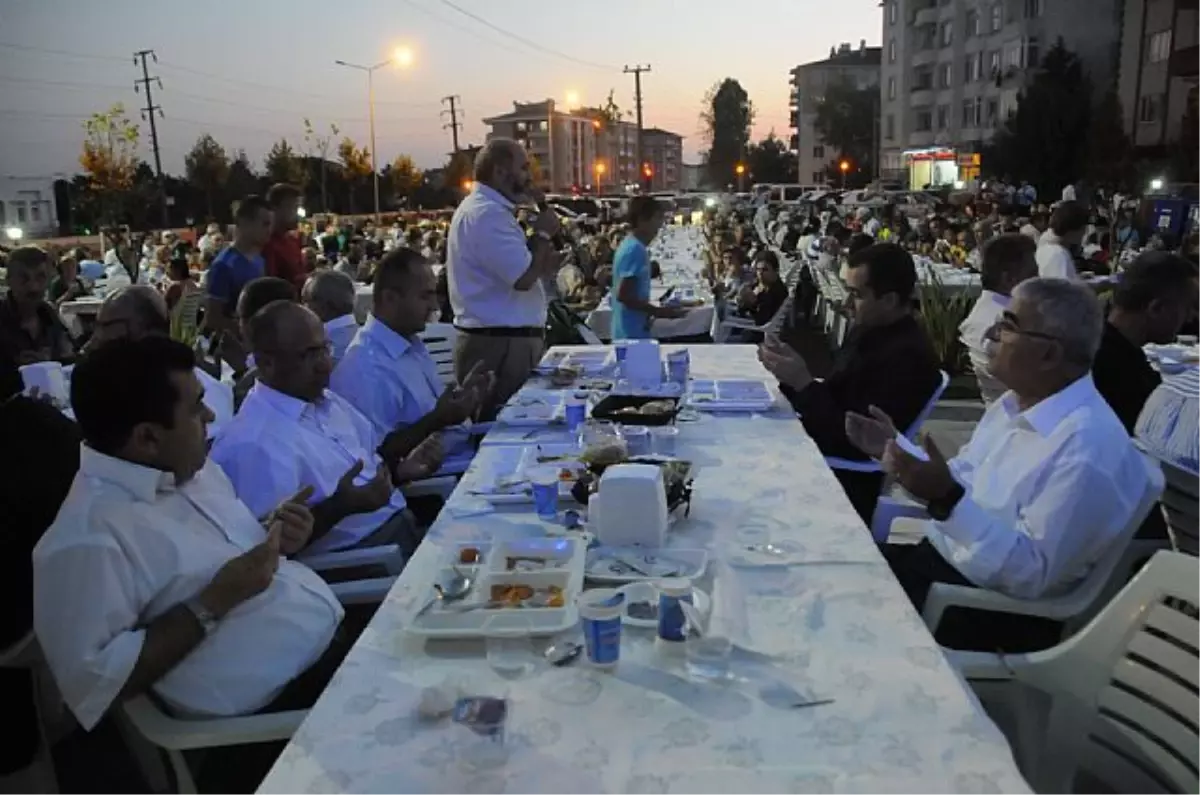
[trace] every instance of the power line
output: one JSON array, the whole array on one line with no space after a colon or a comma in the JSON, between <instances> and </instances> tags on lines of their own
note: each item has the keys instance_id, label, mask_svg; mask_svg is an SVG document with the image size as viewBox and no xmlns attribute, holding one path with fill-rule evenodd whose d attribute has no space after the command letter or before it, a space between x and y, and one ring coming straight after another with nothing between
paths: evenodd
<instances>
[{"instance_id":1,"label":"power line","mask_svg":"<svg viewBox=\"0 0 1200 795\"><path fill-rule=\"evenodd\" d=\"M206 71L183 66L167 62L161 62L159 67L236 85L240 85L267 91L295 94L310 100L315 99L323 99L329 101L341 102L346 100L346 96L316 93L305 90L290 89L282 86L265 84L238 78L233 78ZM411 102L384 100L377 100L375 104L385 104L401 107L430 108L440 103L434 102Z\"/></svg>"},{"instance_id":2,"label":"power line","mask_svg":"<svg viewBox=\"0 0 1200 795\"><path fill-rule=\"evenodd\" d=\"M36 78L19 77L0 75L0 81L6 82L27 83L36 85L62 87L72 89L107 89L117 91L126 91L128 87L110 84L106 84L72 81L47 80Z\"/></svg>"},{"instance_id":3,"label":"power line","mask_svg":"<svg viewBox=\"0 0 1200 795\"><path fill-rule=\"evenodd\" d=\"M435 13L430 9L418 4L412 0L401 0L409 7L442 24L452 29L469 35L485 43L522 56L530 54L527 50L516 47L503 41L499 41L484 35L479 31L473 28L453 22ZM549 57L542 53L532 53L541 57Z\"/></svg>"},{"instance_id":4,"label":"power line","mask_svg":"<svg viewBox=\"0 0 1200 795\"><path fill-rule=\"evenodd\" d=\"M78 52L44 48L28 45L0 42L0 47L22 51L74 58L109 61L125 63L126 58L113 55L91 54Z\"/></svg>"},{"instance_id":5,"label":"power line","mask_svg":"<svg viewBox=\"0 0 1200 795\"><path fill-rule=\"evenodd\" d=\"M618 71L616 66L598 63L578 58L547 47L535 41L500 27L449 0L439 0L442 4L500 34L547 54L569 61L593 68L605 70Z\"/></svg>"}]
</instances>

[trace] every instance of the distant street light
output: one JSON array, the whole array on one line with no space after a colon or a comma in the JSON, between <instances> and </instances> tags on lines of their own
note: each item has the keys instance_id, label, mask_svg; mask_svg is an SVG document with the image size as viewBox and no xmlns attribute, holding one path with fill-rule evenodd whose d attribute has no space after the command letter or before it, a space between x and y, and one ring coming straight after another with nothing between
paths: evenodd
<instances>
[{"instance_id":1,"label":"distant street light","mask_svg":"<svg viewBox=\"0 0 1200 795\"><path fill-rule=\"evenodd\" d=\"M462 184L462 189L467 192L471 191L474 185L474 181L470 179L464 179L461 184Z\"/></svg>"},{"instance_id":2,"label":"distant street light","mask_svg":"<svg viewBox=\"0 0 1200 795\"><path fill-rule=\"evenodd\" d=\"M746 171L746 166L740 162L735 165L735 174L737 175L738 183L738 192L744 192L744 179Z\"/></svg>"},{"instance_id":3,"label":"distant street light","mask_svg":"<svg viewBox=\"0 0 1200 795\"><path fill-rule=\"evenodd\" d=\"M566 92L566 104L568 110L580 106L580 95L578 91L572 89Z\"/></svg>"},{"instance_id":4,"label":"distant street light","mask_svg":"<svg viewBox=\"0 0 1200 795\"><path fill-rule=\"evenodd\" d=\"M23 231L20 227L11 226L6 229L6 237L11 241L17 241L23 238Z\"/></svg>"},{"instance_id":5,"label":"distant street light","mask_svg":"<svg viewBox=\"0 0 1200 795\"><path fill-rule=\"evenodd\" d=\"M368 79L369 126L370 134L370 153L373 176L374 210L374 219L377 225L380 220L380 207L375 128L375 106L373 90L373 72L385 66L394 65L400 68L407 68L412 65L415 56L411 48L404 46L398 46L391 57L371 66L366 66L335 59L335 64L365 72Z\"/></svg>"},{"instance_id":6,"label":"distant street light","mask_svg":"<svg viewBox=\"0 0 1200 795\"><path fill-rule=\"evenodd\" d=\"M839 167L842 177L842 188L845 189L846 185L846 180L847 174L850 169L850 162L844 159L839 162Z\"/></svg>"},{"instance_id":7,"label":"distant street light","mask_svg":"<svg viewBox=\"0 0 1200 795\"><path fill-rule=\"evenodd\" d=\"M303 220L307 214L305 208L301 206L297 208L297 216Z\"/></svg>"},{"instance_id":8,"label":"distant street light","mask_svg":"<svg viewBox=\"0 0 1200 795\"><path fill-rule=\"evenodd\" d=\"M602 193L601 187L603 181L603 177L606 172L607 168L606 164L603 161L599 160L594 164L594 169L596 177L595 183L595 191L598 195Z\"/></svg>"},{"instance_id":9,"label":"distant street light","mask_svg":"<svg viewBox=\"0 0 1200 795\"><path fill-rule=\"evenodd\" d=\"M1165 183L1164 179L1160 178L1155 178L1150 181L1149 187L1153 191L1161 191L1164 187Z\"/></svg>"}]
</instances>

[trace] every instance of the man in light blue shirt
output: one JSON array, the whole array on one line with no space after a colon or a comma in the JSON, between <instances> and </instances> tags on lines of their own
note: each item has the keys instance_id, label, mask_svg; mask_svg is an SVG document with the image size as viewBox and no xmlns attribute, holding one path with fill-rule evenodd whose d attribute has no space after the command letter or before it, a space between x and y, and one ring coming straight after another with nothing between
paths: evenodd
<instances>
[{"instance_id":1,"label":"man in light blue shirt","mask_svg":"<svg viewBox=\"0 0 1200 795\"><path fill-rule=\"evenodd\" d=\"M444 449L451 459L471 454L467 432L458 427L475 415L492 381L490 374L473 371L459 388L446 389L437 372L437 367L419 336L431 315L438 310L435 274L423 256L408 248L396 248L382 259L375 274L372 312L332 374L331 388L370 420L381 440L386 437L398 455L404 455L433 433L444 432Z\"/></svg>"},{"instance_id":2,"label":"man in light blue shirt","mask_svg":"<svg viewBox=\"0 0 1200 795\"><path fill-rule=\"evenodd\" d=\"M664 221L663 209L652 196L636 196L630 202L628 221L631 230L615 252L612 279L612 340L649 338L652 318L677 318L687 314L685 310L674 307L661 307L650 303L651 271L647 246L653 241Z\"/></svg>"},{"instance_id":3,"label":"man in light blue shirt","mask_svg":"<svg viewBox=\"0 0 1200 795\"><path fill-rule=\"evenodd\" d=\"M331 344L334 365L340 362L359 329L354 313L356 290L354 282L343 273L331 270L323 270L313 274L306 282L302 292L302 303L322 320L327 338Z\"/></svg>"}]
</instances>

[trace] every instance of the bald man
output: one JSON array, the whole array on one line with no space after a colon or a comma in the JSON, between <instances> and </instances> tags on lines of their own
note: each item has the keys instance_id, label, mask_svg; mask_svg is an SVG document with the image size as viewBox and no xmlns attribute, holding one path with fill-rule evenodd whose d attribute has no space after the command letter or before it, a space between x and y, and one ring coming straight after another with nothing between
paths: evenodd
<instances>
[{"instance_id":1,"label":"bald man","mask_svg":"<svg viewBox=\"0 0 1200 795\"><path fill-rule=\"evenodd\" d=\"M112 341L123 339L140 339L151 335L169 337L170 333L169 313L163 295L150 285L133 285L117 289L105 299L97 314L94 332L86 347L85 352ZM204 388L203 402L213 412L214 420L208 425L208 438L213 440L234 416L234 397L232 387L214 378L202 368L197 367L194 372Z\"/></svg>"},{"instance_id":2,"label":"bald man","mask_svg":"<svg viewBox=\"0 0 1200 795\"><path fill-rule=\"evenodd\" d=\"M370 421L328 387L332 364L323 324L313 312L291 301L277 301L258 311L247 323L248 336L258 371L258 380L230 425L213 446L210 457L223 468L239 498L259 517L269 512L279 501L306 487L312 487L313 532L305 552L316 553L395 543L409 556L423 536L397 485L432 474L441 458L440 439L432 435L405 457L388 460L376 452L386 447Z\"/></svg>"},{"instance_id":3,"label":"bald man","mask_svg":"<svg viewBox=\"0 0 1200 795\"><path fill-rule=\"evenodd\" d=\"M547 299L542 282L554 278L560 262L551 237L560 230L556 215L548 209L541 211L534 223L535 234L528 243L514 215L517 204L541 201L541 192L532 184L528 158L523 147L508 139L491 139L476 157L474 189L455 210L448 235L447 272L450 300L458 333L454 355L456 376L460 383L475 369L496 374L496 387L483 406L483 419L491 419L496 409L520 388L543 355Z\"/></svg>"},{"instance_id":4,"label":"bald man","mask_svg":"<svg viewBox=\"0 0 1200 795\"><path fill-rule=\"evenodd\" d=\"M340 362L359 329L354 313L356 290L354 282L342 272L325 270L313 274L304 284L301 301L323 322L326 336L331 344L334 363Z\"/></svg>"}]
</instances>

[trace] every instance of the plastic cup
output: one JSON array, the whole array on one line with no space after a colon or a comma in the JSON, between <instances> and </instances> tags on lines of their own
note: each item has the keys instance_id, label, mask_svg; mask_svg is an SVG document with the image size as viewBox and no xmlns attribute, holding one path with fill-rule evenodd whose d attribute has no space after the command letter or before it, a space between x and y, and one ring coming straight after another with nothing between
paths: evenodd
<instances>
[{"instance_id":1,"label":"plastic cup","mask_svg":"<svg viewBox=\"0 0 1200 795\"><path fill-rule=\"evenodd\" d=\"M565 408L565 420L567 427L570 432L576 432L586 419L586 398L581 398L572 394L566 399Z\"/></svg>"},{"instance_id":2,"label":"plastic cup","mask_svg":"<svg viewBox=\"0 0 1200 795\"><path fill-rule=\"evenodd\" d=\"M653 427L649 431L651 439L651 446L654 453L669 456L676 456L679 428L672 426Z\"/></svg>"},{"instance_id":3,"label":"plastic cup","mask_svg":"<svg viewBox=\"0 0 1200 795\"><path fill-rule=\"evenodd\" d=\"M552 521L556 519L559 499L559 470L555 468L546 466L539 466L529 472L529 476L536 514L541 520Z\"/></svg>"},{"instance_id":4,"label":"plastic cup","mask_svg":"<svg viewBox=\"0 0 1200 795\"><path fill-rule=\"evenodd\" d=\"M717 636L703 636L689 635L685 642L685 664L688 674L695 678L710 681L723 681L729 677L729 662L733 645L728 638Z\"/></svg>"},{"instance_id":5,"label":"plastic cup","mask_svg":"<svg viewBox=\"0 0 1200 795\"><path fill-rule=\"evenodd\" d=\"M648 427L643 426L623 426L622 434L626 441L628 452L630 456L640 456L649 454L651 451L651 440Z\"/></svg>"},{"instance_id":6,"label":"plastic cup","mask_svg":"<svg viewBox=\"0 0 1200 795\"><path fill-rule=\"evenodd\" d=\"M621 639L621 620L626 594L614 589L596 589L579 594L576 600L581 619L587 660L594 667L610 669L619 662Z\"/></svg>"},{"instance_id":7,"label":"plastic cup","mask_svg":"<svg viewBox=\"0 0 1200 795\"><path fill-rule=\"evenodd\" d=\"M685 616L679 602L693 602L691 581L681 578L670 578L657 582L659 596L657 637L667 641L680 642L685 640Z\"/></svg>"},{"instance_id":8,"label":"plastic cup","mask_svg":"<svg viewBox=\"0 0 1200 795\"><path fill-rule=\"evenodd\" d=\"M21 376L26 392L32 392L35 388L41 396L52 398L57 404L66 405L70 402L62 364L55 362L38 362L19 367Z\"/></svg>"}]
</instances>

